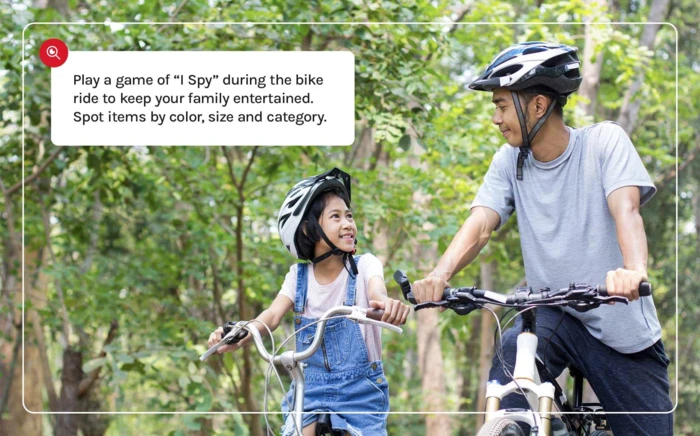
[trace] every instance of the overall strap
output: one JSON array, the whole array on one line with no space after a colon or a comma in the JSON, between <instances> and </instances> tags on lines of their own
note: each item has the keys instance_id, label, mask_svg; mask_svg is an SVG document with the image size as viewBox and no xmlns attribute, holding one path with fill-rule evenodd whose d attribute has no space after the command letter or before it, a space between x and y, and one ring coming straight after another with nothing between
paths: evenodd
<instances>
[{"instance_id":1,"label":"overall strap","mask_svg":"<svg viewBox=\"0 0 700 436\"><path fill-rule=\"evenodd\" d=\"M345 306L351 306L355 305L356 297L356 287L357 275L348 274L348 281L347 286ZM355 263L359 265L359 260L361 256L354 256Z\"/></svg>"},{"instance_id":2,"label":"overall strap","mask_svg":"<svg viewBox=\"0 0 700 436\"><path fill-rule=\"evenodd\" d=\"M308 282L308 263L298 263L297 266L297 272L296 291L294 309L295 314L302 314L306 305Z\"/></svg>"}]
</instances>

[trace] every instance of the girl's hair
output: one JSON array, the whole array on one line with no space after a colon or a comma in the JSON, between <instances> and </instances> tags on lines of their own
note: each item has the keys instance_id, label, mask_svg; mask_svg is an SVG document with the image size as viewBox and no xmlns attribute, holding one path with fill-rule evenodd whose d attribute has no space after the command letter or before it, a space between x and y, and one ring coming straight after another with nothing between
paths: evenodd
<instances>
[{"instance_id":1,"label":"girl's hair","mask_svg":"<svg viewBox=\"0 0 700 436\"><path fill-rule=\"evenodd\" d=\"M349 209L350 207L350 201L345 190L338 188L332 188L321 194L313 200L301 222L302 223L297 229L295 237L295 242L300 258L306 260L310 260L314 259L315 244L322 239L321 234L321 227L319 223L319 219L325 208L334 196L341 198ZM306 232L304 232L304 222L306 222Z\"/></svg>"}]
</instances>

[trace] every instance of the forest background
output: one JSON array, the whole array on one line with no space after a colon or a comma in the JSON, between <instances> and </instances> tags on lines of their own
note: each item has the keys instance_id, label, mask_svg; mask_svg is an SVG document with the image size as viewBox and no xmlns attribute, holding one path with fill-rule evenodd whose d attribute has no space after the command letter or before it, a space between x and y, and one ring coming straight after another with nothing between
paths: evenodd
<instances>
[{"instance_id":1,"label":"forest background","mask_svg":"<svg viewBox=\"0 0 700 436\"><path fill-rule=\"evenodd\" d=\"M642 209L649 246L649 269L671 367L672 398L680 398L675 414L676 434L700 434L700 349L699 234L700 230L698 108L698 8L696 0L450 1L428 0L244 1L114 1L40 0L0 3L0 209L1 267L0 286L0 435L263 434L266 425L260 415L220 414L28 414L22 407L22 340L24 336L24 401L31 411L116 411L221 412L262 410L265 367L251 348L202 364L197 359L212 328L229 319L250 319L272 301L292 261L276 234L276 214L286 191L296 181L336 166L351 172L360 251L375 253L383 262L390 295L399 298L391 276L400 267L417 279L430 270L468 214L469 205L502 138L491 122L490 94L470 92L466 86L502 48L524 40L548 40L578 46L585 80L565 109L566 124L577 127L604 120L618 121L629 134L659 190L650 204ZM356 141L349 147L55 147L50 140L50 74L35 52L47 37L61 37L72 49L112 50L351 50L356 58ZM410 316L403 335L384 334L384 362L391 385L392 411L482 411L483 387L493 351L494 319L486 312L463 316L426 310ZM452 281L507 292L524 280L517 227L513 218L494 237L476 261ZM474 434L480 415L395 414L389 417L389 434ZM22 31L29 22L97 22L105 25L30 26L23 36L27 56L22 60ZM183 25L170 22L267 22L272 24ZM269 409L277 412L282 389L272 385ZM24 89L25 141L22 147L22 85ZM421 21L435 24L393 25L372 23ZM670 22L675 26L628 24L633 22ZM269 416L275 432L281 424L280 415ZM157 25L122 25L118 22L163 22ZM24 222L24 277L22 273L22 218ZM25 165L24 206L22 202L22 158ZM277 334L292 330L288 321ZM317 24L276 24L295 21Z\"/></svg>"}]
</instances>

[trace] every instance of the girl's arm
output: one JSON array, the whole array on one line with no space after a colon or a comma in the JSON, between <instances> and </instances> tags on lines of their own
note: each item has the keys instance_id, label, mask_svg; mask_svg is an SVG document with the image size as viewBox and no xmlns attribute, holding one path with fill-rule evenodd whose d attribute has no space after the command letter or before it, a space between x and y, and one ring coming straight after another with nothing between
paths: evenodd
<instances>
[{"instance_id":1,"label":"girl's arm","mask_svg":"<svg viewBox=\"0 0 700 436\"><path fill-rule=\"evenodd\" d=\"M269 308L263 311L256 319L264 323L273 331L278 327L282 319L287 312L293 308L293 302L287 297L283 295L278 295ZM218 349L218 353L233 351L252 341L252 335L248 334L243 340L235 344L224 345ZM223 327L220 327L210 335L209 342L210 347L221 341L223 334ZM262 336L268 335L268 330L259 321L250 323L255 326Z\"/></svg>"},{"instance_id":2,"label":"girl's arm","mask_svg":"<svg viewBox=\"0 0 700 436\"><path fill-rule=\"evenodd\" d=\"M368 283L368 294L370 307L384 310L384 314L382 317L382 321L395 325L403 325L406 321L407 317L411 310L410 306L403 304L398 300L389 298L387 294L387 290L383 279L379 276L373 276Z\"/></svg>"}]
</instances>

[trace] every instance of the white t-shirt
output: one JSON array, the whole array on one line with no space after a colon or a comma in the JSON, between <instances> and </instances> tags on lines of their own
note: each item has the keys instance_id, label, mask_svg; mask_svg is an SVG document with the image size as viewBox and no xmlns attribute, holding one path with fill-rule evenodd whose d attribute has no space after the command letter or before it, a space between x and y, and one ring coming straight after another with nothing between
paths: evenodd
<instances>
[{"instance_id":1,"label":"white t-shirt","mask_svg":"<svg viewBox=\"0 0 700 436\"><path fill-rule=\"evenodd\" d=\"M307 302L302 316L309 318L318 318L329 309L335 306L344 305L347 295L347 287L349 275L347 270L343 269L336 279L332 283L325 285L320 285L315 278L313 263L308 268ZM355 304L360 307L369 307L368 284L371 278L377 276L384 280L382 262L372 254L366 253L361 256L358 263L358 276L356 281ZM381 327L366 324L358 324L367 347L369 362L381 360ZM297 269L298 264L293 264L286 276L279 294L288 297L294 304L296 295Z\"/></svg>"}]
</instances>

